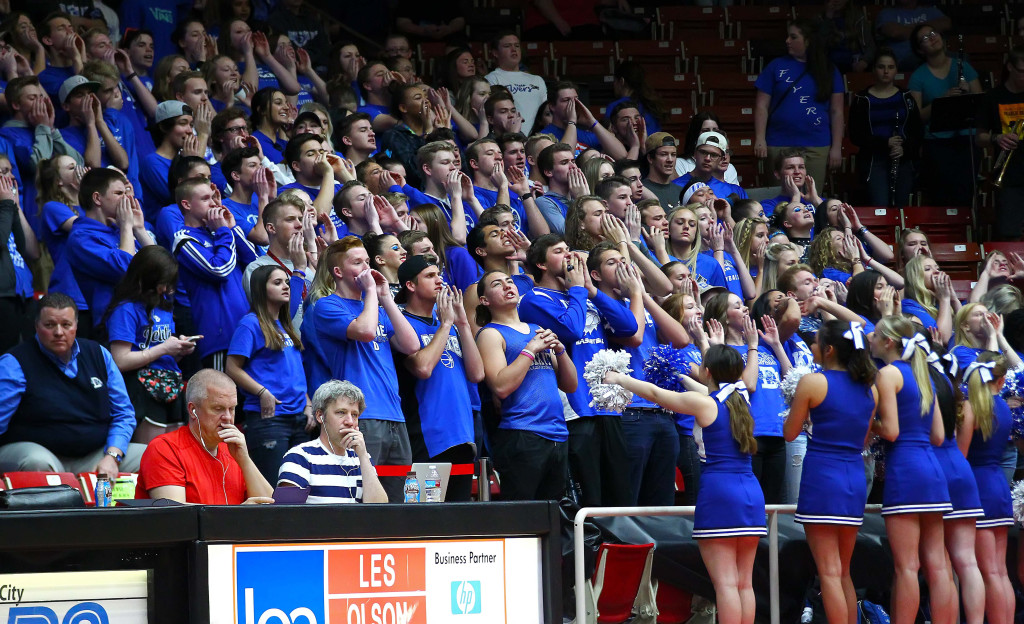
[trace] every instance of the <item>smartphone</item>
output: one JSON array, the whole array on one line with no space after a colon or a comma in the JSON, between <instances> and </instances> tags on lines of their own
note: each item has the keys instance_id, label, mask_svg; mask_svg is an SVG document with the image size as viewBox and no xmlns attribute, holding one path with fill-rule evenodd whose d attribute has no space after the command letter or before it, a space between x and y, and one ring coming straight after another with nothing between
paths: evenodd
<instances>
[{"instance_id":1,"label":"smartphone","mask_svg":"<svg viewBox=\"0 0 1024 624\"><path fill-rule=\"evenodd\" d=\"M201 336L203 335L193 335L195 336L190 336L185 338L186 341L195 343L196 342L203 337Z\"/></svg>"}]
</instances>

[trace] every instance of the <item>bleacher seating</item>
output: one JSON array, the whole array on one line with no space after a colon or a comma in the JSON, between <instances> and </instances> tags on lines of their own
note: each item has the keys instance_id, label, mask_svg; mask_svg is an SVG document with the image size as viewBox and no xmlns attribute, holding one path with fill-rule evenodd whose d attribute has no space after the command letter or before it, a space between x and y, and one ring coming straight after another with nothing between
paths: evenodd
<instances>
[{"instance_id":1,"label":"bleacher seating","mask_svg":"<svg viewBox=\"0 0 1024 624\"><path fill-rule=\"evenodd\" d=\"M939 265L941 270L945 272L955 279L978 279L979 264L982 258L981 248L977 243L969 242L951 243L933 242L931 244L932 256Z\"/></svg>"},{"instance_id":2,"label":"bleacher seating","mask_svg":"<svg viewBox=\"0 0 1024 624\"><path fill-rule=\"evenodd\" d=\"M927 234L932 242L961 242L974 240L972 231L973 221L971 208L956 207L911 206L903 209L904 221L904 227L918 227Z\"/></svg>"}]
</instances>

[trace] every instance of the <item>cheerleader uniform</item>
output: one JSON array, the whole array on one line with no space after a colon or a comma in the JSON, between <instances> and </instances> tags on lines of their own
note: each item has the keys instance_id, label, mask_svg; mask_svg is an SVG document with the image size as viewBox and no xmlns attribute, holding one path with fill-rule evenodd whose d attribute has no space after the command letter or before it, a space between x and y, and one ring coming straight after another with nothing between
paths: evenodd
<instances>
[{"instance_id":1,"label":"cheerleader uniform","mask_svg":"<svg viewBox=\"0 0 1024 624\"><path fill-rule=\"evenodd\" d=\"M1012 422L1010 410L1004 399L997 395L993 395L993 428L990 437L985 441L979 429L974 432L968 452L967 459L973 472L985 516L977 521L977 528L981 529L1013 525L1012 505L1009 484L1001 467L1002 456L1009 439Z\"/></svg>"},{"instance_id":2,"label":"cheerleader uniform","mask_svg":"<svg viewBox=\"0 0 1024 624\"><path fill-rule=\"evenodd\" d=\"M749 536L766 536L764 496L751 468L751 456L741 452L731 430L729 408L723 403L718 403L718 415L714 422L703 430L706 460L701 476L701 486L697 497L692 538L697 539Z\"/></svg>"},{"instance_id":3,"label":"cheerleader uniform","mask_svg":"<svg viewBox=\"0 0 1024 624\"><path fill-rule=\"evenodd\" d=\"M864 465L861 453L875 405L870 384L856 383L846 371L825 370L822 374L826 377L828 393L822 403L810 410L810 420L813 426L808 442L795 519L801 523L858 526L862 524L867 491L864 475Z\"/></svg>"},{"instance_id":4,"label":"cheerleader uniform","mask_svg":"<svg viewBox=\"0 0 1024 624\"><path fill-rule=\"evenodd\" d=\"M969 463L956 444L955 431L947 431L942 445L935 448L934 452L946 478L950 500L953 510L943 515L944 520L954 520L966 518L983 517L984 513L979 496L976 482ZM947 385L951 385L948 380L941 374Z\"/></svg>"},{"instance_id":5,"label":"cheerleader uniform","mask_svg":"<svg viewBox=\"0 0 1024 624\"><path fill-rule=\"evenodd\" d=\"M891 445L887 456L882 515L906 513L927 513L952 511L946 480L932 447L930 436L934 409L930 406L925 414L921 415L921 395L910 364L901 360L897 360L892 363L903 376L903 387L896 395L900 436Z\"/></svg>"}]
</instances>

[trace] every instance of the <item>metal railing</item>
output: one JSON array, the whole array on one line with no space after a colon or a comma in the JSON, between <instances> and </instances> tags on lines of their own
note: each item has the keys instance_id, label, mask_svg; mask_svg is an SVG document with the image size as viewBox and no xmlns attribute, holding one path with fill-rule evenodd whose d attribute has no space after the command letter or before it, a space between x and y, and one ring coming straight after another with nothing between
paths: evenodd
<instances>
[{"instance_id":1,"label":"metal railing","mask_svg":"<svg viewBox=\"0 0 1024 624\"><path fill-rule=\"evenodd\" d=\"M580 509L574 517L574 543L576 620L577 624L585 624L587 618L584 587L585 583L584 521L588 518L598 517L647 516L694 516L696 506L661 506L659 507L589 507ZM779 572L778 551L778 514L795 514L796 505L766 505L769 552L769 591L771 624L780 624ZM867 505L864 513L878 513L881 509L881 505Z\"/></svg>"}]
</instances>

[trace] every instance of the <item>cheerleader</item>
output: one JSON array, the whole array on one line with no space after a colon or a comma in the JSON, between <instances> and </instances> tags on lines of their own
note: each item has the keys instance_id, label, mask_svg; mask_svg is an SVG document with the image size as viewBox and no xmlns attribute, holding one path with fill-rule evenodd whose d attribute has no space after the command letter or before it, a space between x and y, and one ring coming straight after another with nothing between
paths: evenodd
<instances>
[{"instance_id":1,"label":"cheerleader","mask_svg":"<svg viewBox=\"0 0 1024 624\"><path fill-rule=\"evenodd\" d=\"M929 589L932 620L935 624L952 624L955 615L951 609L952 579L944 544L942 514L952 510L945 477L931 446L942 444L944 433L941 418L933 418L935 405L934 388L929 377L925 338L915 335L913 324L899 316L887 316L878 321L870 340L872 356L886 363L877 375L878 415L872 426L876 433L893 443L887 459L882 511L895 566L890 612L893 624L913 624L917 615L920 599L918 572L923 563Z\"/></svg>"},{"instance_id":2,"label":"cheerleader","mask_svg":"<svg viewBox=\"0 0 1024 624\"><path fill-rule=\"evenodd\" d=\"M964 377L968 386L968 399L963 405L963 420L958 430L958 445L965 452L975 478L984 515L977 523L975 551L979 567L985 581L985 614L990 624L1008 624L1014 621L1015 598L1006 567L1007 533L1013 522L1010 488L1000 465L1010 434L1012 419L1009 407L999 393L1005 380L1008 364L1003 356L991 351L984 351L966 370Z\"/></svg>"},{"instance_id":3,"label":"cheerleader","mask_svg":"<svg viewBox=\"0 0 1024 624\"><path fill-rule=\"evenodd\" d=\"M869 354L863 324L833 320L822 324L813 348L815 362L823 367L823 372L804 375L798 383L784 429L785 440L793 441L800 435L809 417L813 425L806 451L795 520L804 525L806 537L817 567L826 615L830 624L849 624L857 621L857 597L850 573L850 563L859 528L862 523L867 494L861 451L877 406L877 390L872 386L877 370Z\"/></svg>"},{"instance_id":4,"label":"cheerleader","mask_svg":"<svg viewBox=\"0 0 1024 624\"><path fill-rule=\"evenodd\" d=\"M693 414L698 425L702 427L707 460L702 475L702 486L697 498L693 532L716 591L719 624L752 624L755 616L755 599L752 584L752 569L759 537L767 535L765 524L765 500L751 467L751 457L757 450L747 389L741 378L746 367L737 350L723 345L714 345L707 350L700 374L710 391L710 397L697 392L676 393L636 380L625 374L609 371L604 382L616 384L673 412Z\"/></svg>"}]
</instances>

